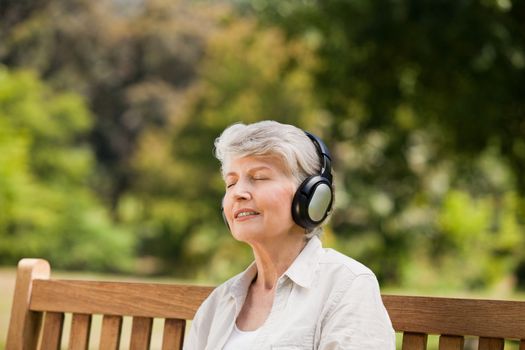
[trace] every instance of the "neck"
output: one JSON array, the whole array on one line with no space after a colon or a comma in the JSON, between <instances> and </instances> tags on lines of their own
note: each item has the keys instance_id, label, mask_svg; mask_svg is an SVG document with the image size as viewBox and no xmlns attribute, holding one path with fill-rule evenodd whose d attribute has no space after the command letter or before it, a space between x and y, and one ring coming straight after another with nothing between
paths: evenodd
<instances>
[{"instance_id":1,"label":"neck","mask_svg":"<svg viewBox=\"0 0 525 350\"><path fill-rule=\"evenodd\" d=\"M250 244L253 251L257 268L257 276L254 283L254 287L270 291L274 289L280 276L282 276L300 253L306 244L306 241L303 234L292 234L281 239L267 242L254 242Z\"/></svg>"}]
</instances>

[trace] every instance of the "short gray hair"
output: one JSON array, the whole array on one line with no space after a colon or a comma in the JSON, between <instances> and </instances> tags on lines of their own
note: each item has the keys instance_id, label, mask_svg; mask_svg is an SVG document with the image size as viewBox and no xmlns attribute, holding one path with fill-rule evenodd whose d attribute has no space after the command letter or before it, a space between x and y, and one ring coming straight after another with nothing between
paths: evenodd
<instances>
[{"instance_id":1,"label":"short gray hair","mask_svg":"<svg viewBox=\"0 0 525 350\"><path fill-rule=\"evenodd\" d=\"M284 124L274 121L268 120L249 124L238 123L227 127L215 141L215 156L221 163L221 171L224 176L224 164L233 158L249 156L262 156L275 155L282 159L285 166L298 186L308 177L319 173L321 166L321 160L315 145L302 130L292 125ZM322 234L322 229L318 227L307 231L307 239Z\"/></svg>"}]
</instances>

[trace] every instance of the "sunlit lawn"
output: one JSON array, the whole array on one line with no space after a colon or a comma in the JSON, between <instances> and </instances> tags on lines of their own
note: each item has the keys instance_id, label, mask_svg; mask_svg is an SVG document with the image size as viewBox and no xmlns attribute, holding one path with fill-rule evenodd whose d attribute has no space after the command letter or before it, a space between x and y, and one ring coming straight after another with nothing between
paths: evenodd
<instances>
[{"instance_id":1,"label":"sunlit lawn","mask_svg":"<svg viewBox=\"0 0 525 350\"><path fill-rule=\"evenodd\" d=\"M8 269L0 268L0 348L4 348L5 339L6 339L11 305L15 279L15 273L14 269Z\"/></svg>"},{"instance_id":2,"label":"sunlit lawn","mask_svg":"<svg viewBox=\"0 0 525 350\"><path fill-rule=\"evenodd\" d=\"M4 349L14 288L16 272L14 268L0 268L0 349ZM85 273L57 272L53 272L52 278L90 279L105 280L134 281L143 281L169 283L188 283L188 281L183 281L165 278L166 279L142 279L122 276L91 274ZM479 293L475 294L465 293L445 293L441 290L438 294L430 291L407 291L400 289L388 289L383 291L386 294L415 295L438 295L452 297L472 297L510 299L525 299L523 295L501 295L501 293ZM151 349L160 349L162 338L162 321L154 320ZM90 339L90 347L96 350L101 327L101 316L95 316L93 320L93 326ZM125 317L123 323L121 349L129 349L129 335L131 328L131 318ZM69 335L69 325L71 321L71 315L66 315L63 336L63 344L67 344L67 340ZM429 346L429 350L437 349L438 337L434 336L430 336L428 342ZM467 338L465 350L473 349L477 349L477 341L474 339ZM515 342L506 346L505 350L517 350L518 346ZM398 334L398 349L400 349L401 340Z\"/></svg>"}]
</instances>

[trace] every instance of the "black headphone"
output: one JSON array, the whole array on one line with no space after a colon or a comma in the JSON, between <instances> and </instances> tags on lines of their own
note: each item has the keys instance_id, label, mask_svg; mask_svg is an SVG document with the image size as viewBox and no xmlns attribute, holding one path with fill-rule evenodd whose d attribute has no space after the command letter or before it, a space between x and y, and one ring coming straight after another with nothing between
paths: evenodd
<instances>
[{"instance_id":1,"label":"black headphone","mask_svg":"<svg viewBox=\"0 0 525 350\"><path fill-rule=\"evenodd\" d=\"M331 165L331 157L327 147L319 138L312 134L305 131L305 133L314 144L321 160L321 169L319 175L310 176L303 181L298 188L294 196L292 203L292 217L296 224L306 229L312 229L321 224L326 218L331 210L333 202L333 195ZM221 202L221 212L224 222L229 227L222 204L223 198Z\"/></svg>"},{"instance_id":2,"label":"black headphone","mask_svg":"<svg viewBox=\"0 0 525 350\"><path fill-rule=\"evenodd\" d=\"M331 171L331 157L327 147L319 138L305 130L305 134L313 141L321 160L321 169L319 175L310 176L303 181L298 188L294 196L292 203L292 216L295 222L300 226L307 229L312 229L321 224L326 218L331 210L333 202L332 174Z\"/></svg>"}]
</instances>

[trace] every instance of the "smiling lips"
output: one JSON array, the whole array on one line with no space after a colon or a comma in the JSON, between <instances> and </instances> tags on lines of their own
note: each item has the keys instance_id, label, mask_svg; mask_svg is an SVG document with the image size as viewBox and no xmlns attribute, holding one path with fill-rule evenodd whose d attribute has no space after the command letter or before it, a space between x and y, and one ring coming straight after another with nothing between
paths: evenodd
<instances>
[{"instance_id":1,"label":"smiling lips","mask_svg":"<svg viewBox=\"0 0 525 350\"><path fill-rule=\"evenodd\" d=\"M259 213L253 210L249 209L243 209L236 211L234 214L234 218L237 219L247 218L247 217L259 215Z\"/></svg>"}]
</instances>

